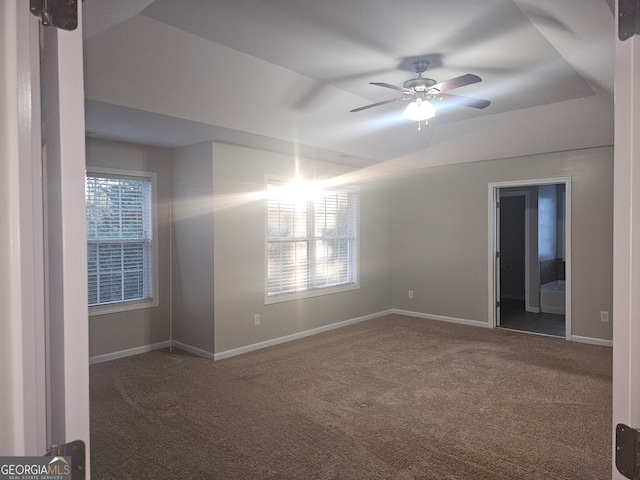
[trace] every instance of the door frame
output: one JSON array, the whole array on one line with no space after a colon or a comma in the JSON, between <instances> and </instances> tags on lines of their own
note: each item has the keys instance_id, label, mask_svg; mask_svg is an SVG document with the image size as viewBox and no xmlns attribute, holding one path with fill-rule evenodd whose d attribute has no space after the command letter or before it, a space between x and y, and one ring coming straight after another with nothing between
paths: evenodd
<instances>
[{"instance_id":1,"label":"door frame","mask_svg":"<svg viewBox=\"0 0 640 480\"><path fill-rule=\"evenodd\" d=\"M0 381L3 393L0 397L0 422L3 432L0 442L0 450L5 455L42 455L47 444L44 275L43 255L43 192L41 162L41 135L39 57L40 49L38 21L29 13L29 5L18 0L7 0L0 5L0 29L5 34L3 48L0 52L0 156L0 188L3 192L0 201L0 210L6 226L0 234L0 321L3 334L0 338Z\"/></svg>"},{"instance_id":2,"label":"door frame","mask_svg":"<svg viewBox=\"0 0 640 480\"><path fill-rule=\"evenodd\" d=\"M616 424L621 423L636 428L640 426L640 300L636 293L640 284L640 217L637 213L640 209L640 135L638 125L640 118L640 35L635 35L623 41L615 39L616 51L614 112L615 116L614 183L613 188L614 202L613 235L613 373L612 464L612 478L616 480L625 478L617 469L615 464L616 448ZM616 19L620 13L619 2L616 2Z\"/></svg>"},{"instance_id":3,"label":"door frame","mask_svg":"<svg viewBox=\"0 0 640 480\"><path fill-rule=\"evenodd\" d=\"M3 160L0 164L0 210L7 226L0 234L0 269L0 321L3 331L0 341L0 380L10 394L0 396L0 424L3 428L0 451L11 456L36 456L45 453L51 439L61 443L80 439L86 443L87 478L90 478L89 449L88 328L86 285L86 218L84 192L85 174L83 42L81 25L75 31L61 31L51 27L40 29L38 21L29 11L29 3L21 0L0 1L0 22L5 42L0 50L0 128L3 140L0 145ZM53 210L57 214L53 223L43 224L44 216L51 216ZM59 341L52 343L52 335L47 336L47 324ZM43 140L46 140L46 167L42 153ZM54 391L58 393L58 402L50 402ZM78 2L79 20L82 20L82 3ZM50 178L53 171L58 173L54 181ZM44 45L44 60L39 54Z\"/></svg>"},{"instance_id":4,"label":"door frame","mask_svg":"<svg viewBox=\"0 0 640 480\"><path fill-rule=\"evenodd\" d=\"M556 177L552 178L491 182L488 185L488 307L489 328L497 328L498 314L496 308L497 294L498 290L496 283L499 276L496 259L499 235L499 228L497 206L499 199L499 192L500 188L528 187L544 185L564 184L566 193L565 202L565 262L566 266L565 297L566 310L565 315L565 339L571 340L572 287L571 274L572 269L571 236L571 213L572 207L571 177Z\"/></svg>"}]
</instances>

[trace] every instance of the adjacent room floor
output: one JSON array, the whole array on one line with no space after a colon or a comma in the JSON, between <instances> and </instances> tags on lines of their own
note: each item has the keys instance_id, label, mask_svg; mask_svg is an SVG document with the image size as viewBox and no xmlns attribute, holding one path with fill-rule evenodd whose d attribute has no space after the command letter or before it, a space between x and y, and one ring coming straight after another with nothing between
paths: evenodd
<instances>
[{"instance_id":1,"label":"adjacent room floor","mask_svg":"<svg viewBox=\"0 0 640 480\"><path fill-rule=\"evenodd\" d=\"M501 299L500 318L501 316L500 327L521 331L530 332L565 337L565 316L561 315L546 313L531 313L526 311L524 305L524 301L507 299Z\"/></svg>"}]
</instances>

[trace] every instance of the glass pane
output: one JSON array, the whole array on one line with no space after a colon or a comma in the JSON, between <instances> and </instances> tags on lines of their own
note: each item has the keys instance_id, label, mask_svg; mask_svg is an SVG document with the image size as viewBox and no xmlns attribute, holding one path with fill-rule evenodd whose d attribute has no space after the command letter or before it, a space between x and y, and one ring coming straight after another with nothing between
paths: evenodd
<instances>
[{"instance_id":1,"label":"glass pane","mask_svg":"<svg viewBox=\"0 0 640 480\"><path fill-rule=\"evenodd\" d=\"M308 236L307 229L307 206L306 202L301 202L296 198L290 197L290 190L283 186L268 185L268 191L267 214L267 231L269 238L294 238L292 237L304 238Z\"/></svg>"},{"instance_id":2,"label":"glass pane","mask_svg":"<svg viewBox=\"0 0 640 480\"><path fill-rule=\"evenodd\" d=\"M145 244L100 244L92 246L88 249L90 262L89 279L91 304L100 303L110 303L119 301L145 298L145 281L146 277L145 262ZM91 282L96 283L93 287ZM92 287L95 293L91 292Z\"/></svg>"},{"instance_id":3,"label":"glass pane","mask_svg":"<svg viewBox=\"0 0 640 480\"><path fill-rule=\"evenodd\" d=\"M144 298L144 276L143 272L125 272L123 279L123 300L131 300L140 299Z\"/></svg>"},{"instance_id":4,"label":"glass pane","mask_svg":"<svg viewBox=\"0 0 640 480\"><path fill-rule=\"evenodd\" d=\"M98 276L98 281L100 285L99 296L99 303L110 303L120 301L122 300L122 276L120 272L116 272L112 273L100 273Z\"/></svg>"},{"instance_id":5,"label":"glass pane","mask_svg":"<svg viewBox=\"0 0 640 480\"><path fill-rule=\"evenodd\" d=\"M144 225L150 221L146 217L150 217L150 182L142 180L127 180L96 177L86 177L87 224L88 238L96 240L114 238L122 239L127 238L144 238L146 231Z\"/></svg>"},{"instance_id":6,"label":"glass pane","mask_svg":"<svg viewBox=\"0 0 640 480\"><path fill-rule=\"evenodd\" d=\"M325 192L325 194L321 199L317 199L315 203L315 237L338 236L348 236L351 234L353 221L351 194L348 192Z\"/></svg>"},{"instance_id":7,"label":"glass pane","mask_svg":"<svg viewBox=\"0 0 640 480\"><path fill-rule=\"evenodd\" d=\"M144 298L145 288L144 249L144 244L126 244L123 248L123 300L127 300L140 299Z\"/></svg>"},{"instance_id":8,"label":"glass pane","mask_svg":"<svg viewBox=\"0 0 640 480\"><path fill-rule=\"evenodd\" d=\"M98 244L97 265L98 295L98 303L110 303L122 300L122 244Z\"/></svg>"},{"instance_id":9,"label":"glass pane","mask_svg":"<svg viewBox=\"0 0 640 480\"><path fill-rule=\"evenodd\" d=\"M144 193L143 182L139 181L127 180L121 182L121 234L122 238L144 238Z\"/></svg>"},{"instance_id":10,"label":"glass pane","mask_svg":"<svg viewBox=\"0 0 640 480\"><path fill-rule=\"evenodd\" d=\"M336 226L337 234L343 236L354 236L355 228L356 194L343 192L337 199Z\"/></svg>"},{"instance_id":11,"label":"glass pane","mask_svg":"<svg viewBox=\"0 0 640 480\"><path fill-rule=\"evenodd\" d=\"M98 301L98 295L97 291L98 287L97 278L97 246L94 244L89 244L87 250L88 281L88 295L89 299L88 301L89 305L95 305Z\"/></svg>"},{"instance_id":12,"label":"glass pane","mask_svg":"<svg viewBox=\"0 0 640 480\"><path fill-rule=\"evenodd\" d=\"M308 256L308 242L270 242L268 252L268 291L268 295L307 290L308 286L309 273Z\"/></svg>"},{"instance_id":13,"label":"glass pane","mask_svg":"<svg viewBox=\"0 0 640 480\"><path fill-rule=\"evenodd\" d=\"M315 244L316 254L316 275L315 284L318 288L323 287L337 285L349 282L349 262L350 258L349 251L349 240L345 239L334 239L332 240L317 240Z\"/></svg>"}]
</instances>

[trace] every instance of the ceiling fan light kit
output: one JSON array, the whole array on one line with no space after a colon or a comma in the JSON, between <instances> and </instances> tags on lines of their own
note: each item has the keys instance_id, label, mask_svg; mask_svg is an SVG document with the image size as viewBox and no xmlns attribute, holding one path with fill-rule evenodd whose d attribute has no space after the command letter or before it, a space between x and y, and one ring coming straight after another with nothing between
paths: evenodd
<instances>
[{"instance_id":1,"label":"ceiling fan light kit","mask_svg":"<svg viewBox=\"0 0 640 480\"><path fill-rule=\"evenodd\" d=\"M482 109L490 106L490 101L486 100L447 94L443 92L483 81L477 75L467 74L438 83L433 79L421 77L429 66L429 62L425 60L420 60L412 63L411 68L418 76L404 82L402 87L380 82L371 82L370 84L402 92L405 96L371 104L351 110L351 112L357 112L381 105L403 101L411 101L404 111L404 117L413 121L418 121L418 130L421 129L421 122L434 117L436 112L431 100Z\"/></svg>"},{"instance_id":2,"label":"ceiling fan light kit","mask_svg":"<svg viewBox=\"0 0 640 480\"><path fill-rule=\"evenodd\" d=\"M421 121L424 121L426 126L428 119L433 118L436 112L434 106L427 100L423 100L418 98L409 104L404 111L403 116L409 120L418 122L418 130L421 130Z\"/></svg>"}]
</instances>

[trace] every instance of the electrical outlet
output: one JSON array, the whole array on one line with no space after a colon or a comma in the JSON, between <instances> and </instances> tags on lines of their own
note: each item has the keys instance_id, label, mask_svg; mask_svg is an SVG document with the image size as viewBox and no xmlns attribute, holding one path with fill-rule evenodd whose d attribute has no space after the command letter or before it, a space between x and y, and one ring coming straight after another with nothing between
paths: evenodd
<instances>
[{"instance_id":1,"label":"electrical outlet","mask_svg":"<svg viewBox=\"0 0 640 480\"><path fill-rule=\"evenodd\" d=\"M607 311L601 311L601 321L604 322L608 322L610 321L609 316L609 312Z\"/></svg>"},{"instance_id":2,"label":"electrical outlet","mask_svg":"<svg viewBox=\"0 0 640 480\"><path fill-rule=\"evenodd\" d=\"M412 299L413 297L414 299L414 294L413 290L409 290L408 293L408 298Z\"/></svg>"},{"instance_id":3,"label":"electrical outlet","mask_svg":"<svg viewBox=\"0 0 640 480\"><path fill-rule=\"evenodd\" d=\"M256 326L260 324L260 314L255 314L254 317L254 325Z\"/></svg>"}]
</instances>

